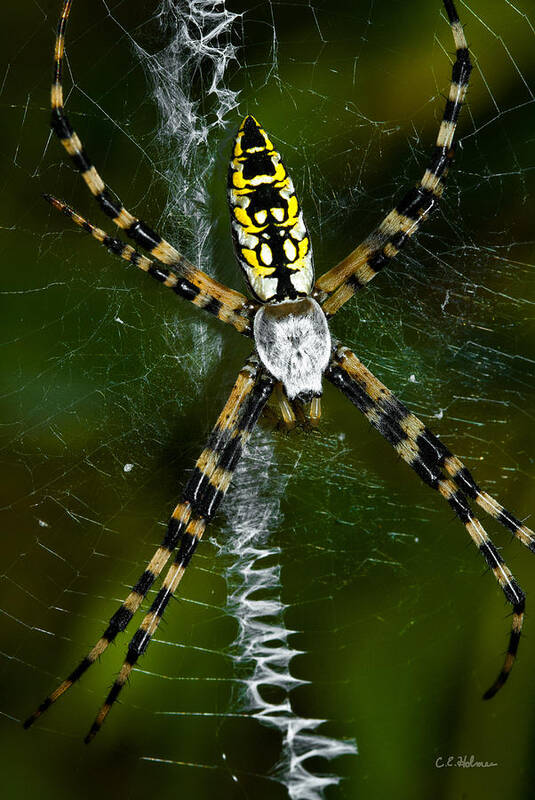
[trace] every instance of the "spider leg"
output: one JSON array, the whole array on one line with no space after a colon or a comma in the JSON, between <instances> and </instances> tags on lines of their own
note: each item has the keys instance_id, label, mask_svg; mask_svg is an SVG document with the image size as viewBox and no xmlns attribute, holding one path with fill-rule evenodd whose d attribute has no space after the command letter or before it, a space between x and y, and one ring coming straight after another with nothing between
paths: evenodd
<instances>
[{"instance_id":1,"label":"spider leg","mask_svg":"<svg viewBox=\"0 0 535 800\"><path fill-rule=\"evenodd\" d=\"M462 27L452 0L443 0L451 27L456 48L456 59L453 65L450 89L442 120L430 162L418 186L409 191L371 234L346 258L318 279L315 286L316 296L327 316L332 316L359 290L375 277L399 251L416 231L437 203L443 192L445 178L454 153L452 145L458 118L467 90L471 68L469 53Z\"/></svg>"},{"instance_id":2,"label":"spider leg","mask_svg":"<svg viewBox=\"0 0 535 800\"><path fill-rule=\"evenodd\" d=\"M335 357L336 363L350 373L363 393L361 409L386 438L395 446L399 453L418 473L425 480L421 472L440 469L451 476L463 494L476 502L483 510L509 530L526 547L535 553L535 533L501 505L498 501L479 487L472 475L460 459L450 451L430 429L401 403L362 363L353 353L344 347L338 347ZM369 413L366 407L371 402Z\"/></svg>"},{"instance_id":3,"label":"spider leg","mask_svg":"<svg viewBox=\"0 0 535 800\"><path fill-rule=\"evenodd\" d=\"M263 372L254 356L242 372L233 390L234 396L239 389L239 397L232 396L222 412L204 450L198 460L184 492L185 501L191 505L192 516L182 537L178 551L151 606L129 644L125 661L85 740L88 744L99 730L122 689L139 657L144 654L169 602L173 596L179 584L208 523L215 513L229 486L233 472L259 416L273 389L274 380ZM234 421L233 427L228 426L231 414Z\"/></svg>"},{"instance_id":4,"label":"spider leg","mask_svg":"<svg viewBox=\"0 0 535 800\"><path fill-rule=\"evenodd\" d=\"M438 438L434 433L400 403L396 401L397 407L407 412L407 417L404 423L406 432L414 446L418 449L420 457L427 463L433 463L442 468L453 480L466 496L470 498L488 514L510 531L522 544L535 553L535 534L531 529L518 519L486 491L481 489L470 472L458 456L454 455Z\"/></svg>"},{"instance_id":5,"label":"spider leg","mask_svg":"<svg viewBox=\"0 0 535 800\"><path fill-rule=\"evenodd\" d=\"M69 689L104 652L108 646L127 626L174 551L179 546L176 559L184 568L191 557L207 521L214 513L228 487L233 469L253 424L244 419L246 410L255 415L257 405L266 401L271 383L261 375L256 357L252 357L241 371L222 412L219 417L203 452L198 460L184 493L184 500L177 505L170 518L164 538L144 571L125 600L111 618L103 635L67 678L53 691L24 723L25 728L29 727L63 694Z\"/></svg>"},{"instance_id":6,"label":"spider leg","mask_svg":"<svg viewBox=\"0 0 535 800\"><path fill-rule=\"evenodd\" d=\"M372 426L378 430L425 483L443 496L461 521L493 572L507 600L513 607L511 634L503 667L496 681L484 696L485 700L492 697L505 682L513 666L520 638L524 614L525 596L478 519L473 515L466 494L470 494L477 501L480 494L480 505L510 530L513 517L494 501L495 507L502 509L505 515L492 513L489 508L486 493L474 494L476 484L460 461L447 450L440 442L362 363L350 350L338 344L325 376L336 386L361 410ZM525 526L521 526L514 534L531 549L535 540L535 534ZM443 474L442 467L456 479L455 483Z\"/></svg>"},{"instance_id":7,"label":"spider leg","mask_svg":"<svg viewBox=\"0 0 535 800\"><path fill-rule=\"evenodd\" d=\"M138 245L151 253L154 258L169 267L181 277L188 289L189 297L197 306L206 307L221 320L232 325L241 333L247 333L250 328L248 307L249 302L246 296L225 286L197 268L147 224L130 213L106 185L90 160L78 136L74 131L65 113L63 102L62 71L63 65L65 28L70 11L72 0L64 0L56 38L53 81L51 91L52 127L91 192L97 200L103 212Z\"/></svg>"},{"instance_id":8,"label":"spider leg","mask_svg":"<svg viewBox=\"0 0 535 800\"><path fill-rule=\"evenodd\" d=\"M64 202L48 194L43 194L44 198L57 210L65 215L107 249L111 254L119 257L139 268L165 286L170 288L178 295L211 314L218 316L219 305L211 303L206 303L203 295L197 292L195 287L179 273L172 268L168 269L159 265L153 260L142 254L130 245L115 237L110 236L102 229L94 225ZM246 335L251 335L251 329L247 328L240 332Z\"/></svg>"}]
</instances>

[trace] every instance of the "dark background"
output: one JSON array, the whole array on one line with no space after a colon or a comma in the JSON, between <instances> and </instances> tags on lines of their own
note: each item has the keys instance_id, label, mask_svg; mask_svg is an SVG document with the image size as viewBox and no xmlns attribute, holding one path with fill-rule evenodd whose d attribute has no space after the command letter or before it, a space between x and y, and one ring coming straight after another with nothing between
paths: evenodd
<instances>
[{"instance_id":1,"label":"dark background","mask_svg":"<svg viewBox=\"0 0 535 800\"><path fill-rule=\"evenodd\" d=\"M49 80L58 3L22 1L3 10L0 226L3 270L3 443L2 718L3 790L6 797L167 796L277 798L287 795L272 771L281 755L280 735L246 716L234 690L237 673L228 650L238 623L225 609L229 557L210 541L203 545L163 626L101 734L89 749L81 741L123 657L126 637L29 733L19 723L90 647L149 556L249 348L248 343L105 254L41 201L43 190L62 197L108 229L48 128ZM282 435L265 419L244 467L262 487L279 492L280 512L271 527L269 545L280 548L281 595L296 651L291 673L309 683L291 692L292 707L302 717L329 720L319 731L331 737L356 739L360 755L307 762L311 772L334 772L345 779L330 797L532 797L535 650L529 599L535 596L535 565L530 554L491 521L487 527L528 594L526 633L510 683L491 703L479 699L500 668L510 617L502 595L451 509L425 487L344 399L327 386L321 429ZM534 19L530 4L475 0L459 7L475 62L468 107L462 113L457 159L442 208L398 262L333 321L334 332L473 469L480 482L519 516L533 513L533 357ZM253 112L270 131L294 178L313 235L318 274L345 256L422 173L437 130L449 81L452 41L438 1L228 4L245 15L235 29L239 63L228 69L228 84L240 93L240 107L209 138L209 169L182 169L194 199L199 180L213 201L202 212L212 225L202 267L240 290L229 233L223 186L230 143L242 115ZM132 37L150 53L161 46L151 3L76 3L66 39L75 87L68 97L68 113L94 161L131 210L160 227L191 259L197 257L196 223L176 210L150 88L131 44ZM496 767L436 769L437 757L471 755ZM232 534L232 519L222 511L210 528L219 546ZM202 72L192 79L192 94L210 114ZM267 440L275 465L268 471L255 455Z\"/></svg>"}]
</instances>

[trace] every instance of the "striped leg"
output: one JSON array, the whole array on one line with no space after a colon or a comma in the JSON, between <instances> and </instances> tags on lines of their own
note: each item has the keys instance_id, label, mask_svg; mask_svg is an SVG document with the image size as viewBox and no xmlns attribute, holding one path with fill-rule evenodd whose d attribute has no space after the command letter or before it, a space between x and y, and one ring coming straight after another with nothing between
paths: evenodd
<instances>
[{"instance_id":1,"label":"striped leg","mask_svg":"<svg viewBox=\"0 0 535 800\"><path fill-rule=\"evenodd\" d=\"M395 415L402 413L406 414L403 424L405 430L423 462L442 468L462 491L488 514L513 533L523 545L535 553L535 533L501 505L498 501L485 491L481 489L470 472L459 458L450 451L438 438L433 432L391 395Z\"/></svg>"},{"instance_id":2,"label":"striped leg","mask_svg":"<svg viewBox=\"0 0 535 800\"><path fill-rule=\"evenodd\" d=\"M450 89L438 135L429 165L417 187L410 190L372 233L345 259L318 279L316 283L316 295L327 316L331 316L359 290L380 272L419 228L436 204L444 190L444 181L454 153L452 145L457 121L468 86L471 66L467 44L457 13L452 0L443 0L451 27L456 48L456 59L453 66Z\"/></svg>"},{"instance_id":3,"label":"striped leg","mask_svg":"<svg viewBox=\"0 0 535 800\"><path fill-rule=\"evenodd\" d=\"M188 502L177 505L169 521L165 537L132 590L116 612L112 616L106 629L101 637L89 652L61 684L49 695L45 699L33 714L24 721L24 728L28 728L55 702L75 683L80 679L87 670L104 652L117 635L125 629L153 584L161 572L182 535L191 516L191 506Z\"/></svg>"},{"instance_id":4,"label":"striped leg","mask_svg":"<svg viewBox=\"0 0 535 800\"><path fill-rule=\"evenodd\" d=\"M152 260L118 238L110 236L103 230L95 226L64 202L44 193L44 198L57 210L65 215L102 245L112 254L121 258L137 267L165 286L170 288L179 296L191 302L206 311L217 316L219 311L217 304L199 304L200 295L195 291L191 283L171 269L160 266ZM253 335L250 326L241 331L245 335Z\"/></svg>"},{"instance_id":5,"label":"striped leg","mask_svg":"<svg viewBox=\"0 0 535 800\"><path fill-rule=\"evenodd\" d=\"M184 495L184 501L177 505L169 521L165 537L153 557L125 600L114 614L101 638L72 672L43 702L39 707L23 724L26 729L81 677L86 671L104 652L108 646L127 626L174 551L179 544L177 559L182 561L193 552L191 546L192 536L199 539L202 532L200 525L200 514L208 518L219 503L230 480L227 463L231 449L235 456L241 452L244 406L249 407L258 393L257 385L261 377L256 361L253 357L240 373L227 402L212 432L206 449L198 460L193 474Z\"/></svg>"},{"instance_id":6,"label":"striped leg","mask_svg":"<svg viewBox=\"0 0 535 800\"><path fill-rule=\"evenodd\" d=\"M144 654L169 602L173 596L179 584L208 523L216 511L228 488L235 468L241 456L243 449L274 386L274 380L261 372L255 359L253 367L245 367L248 374L247 391L242 394L239 401L238 416L234 425L229 425L227 404L218 421L204 451L198 460L184 493L185 500L190 503L194 513L183 536L175 558L151 606L129 644L125 661L85 740L88 744L99 730L122 689L139 657Z\"/></svg>"},{"instance_id":7,"label":"striped leg","mask_svg":"<svg viewBox=\"0 0 535 800\"><path fill-rule=\"evenodd\" d=\"M249 331L250 323L248 310L249 302L244 295L228 288L197 268L183 257L177 250L144 222L131 214L117 197L112 194L91 162L78 136L74 131L64 111L62 77L65 29L71 6L72 0L64 0L56 38L53 81L51 92L52 120L50 124L103 211L140 247L150 252L154 259L169 267L182 279L183 291L182 295L199 307L206 308L221 320L230 324L242 333Z\"/></svg>"},{"instance_id":8,"label":"striped leg","mask_svg":"<svg viewBox=\"0 0 535 800\"><path fill-rule=\"evenodd\" d=\"M505 682L513 666L521 633L525 602L524 595L479 521L473 514L466 495L470 496L487 512L515 534L522 543L535 551L535 534L519 522L496 501L479 488L460 460L444 447L434 434L403 405L362 363L351 351L338 345L326 374L327 378L343 392L364 414L372 425L387 439L404 461L410 465L422 480L445 498L465 527L492 570L513 610L512 628L504 665L495 683L484 695L485 699L492 697ZM443 471L452 476L454 480L447 478Z\"/></svg>"}]
</instances>

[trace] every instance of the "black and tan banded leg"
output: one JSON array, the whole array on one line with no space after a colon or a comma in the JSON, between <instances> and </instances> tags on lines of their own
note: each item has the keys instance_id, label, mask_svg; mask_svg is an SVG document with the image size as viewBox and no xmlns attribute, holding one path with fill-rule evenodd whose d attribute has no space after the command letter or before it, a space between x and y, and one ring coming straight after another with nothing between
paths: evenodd
<instances>
[{"instance_id":1,"label":"black and tan banded leg","mask_svg":"<svg viewBox=\"0 0 535 800\"><path fill-rule=\"evenodd\" d=\"M47 697L39 707L23 724L27 729L62 695L71 687L104 652L108 646L127 626L168 561L173 552L178 546L177 561L184 564L193 554L192 541L201 537L205 522L214 512L225 492L236 461L247 438L255 417L257 405L262 402L266 379L261 378L256 358L252 358L240 373L227 402L215 425L207 445L197 462L192 476L184 493L184 500L177 505L169 521L165 536L146 568L123 603L111 618L105 632L88 654L59 686ZM243 418L247 412L253 421Z\"/></svg>"},{"instance_id":2,"label":"black and tan banded leg","mask_svg":"<svg viewBox=\"0 0 535 800\"><path fill-rule=\"evenodd\" d=\"M194 266L147 224L130 213L105 184L86 152L79 137L73 129L65 113L63 101L62 73L64 50L65 29L71 6L72 0L64 0L56 38L53 80L51 92L52 120L51 125L89 189L98 202L102 211L139 246L151 253L154 259L169 267L181 280L181 295L198 307L205 308L219 319L232 325L241 333L250 334L250 303L244 295L228 288Z\"/></svg>"},{"instance_id":3,"label":"black and tan banded leg","mask_svg":"<svg viewBox=\"0 0 535 800\"><path fill-rule=\"evenodd\" d=\"M442 470L451 477L463 494L474 501L487 513L511 532L522 544L535 553L535 533L500 504L496 499L481 489L470 472L459 458L451 452L429 428L420 420L383 384L372 374L352 352L343 346L336 348L333 364L347 371L359 387L361 407L362 412L370 414L370 420L393 445L400 447L400 454L418 473L425 480L426 470Z\"/></svg>"},{"instance_id":4,"label":"black and tan banded leg","mask_svg":"<svg viewBox=\"0 0 535 800\"><path fill-rule=\"evenodd\" d=\"M380 272L399 251L416 231L435 206L443 193L445 177L454 154L453 141L458 118L467 90L471 68L469 53L462 27L452 0L443 0L451 27L456 48L456 59L453 65L450 89L438 135L429 165L417 187L410 190L372 233L345 259L318 279L315 285L315 296L322 305L324 311L328 317L336 313L356 292L362 288Z\"/></svg>"},{"instance_id":5,"label":"black and tan banded leg","mask_svg":"<svg viewBox=\"0 0 535 800\"><path fill-rule=\"evenodd\" d=\"M463 524L494 574L513 609L512 628L504 665L495 683L484 695L485 699L491 698L505 682L514 663L520 637L524 612L524 593L518 585L478 519L473 514L466 494L471 496L487 512L515 534L522 543L534 550L535 534L528 528L520 523L496 501L480 491L465 466L443 446L435 435L396 398L362 363L351 351L342 346L337 346L332 361L325 375L333 384L337 386L394 448L401 457L427 485L436 490L444 497ZM452 476L453 480L446 476L445 472ZM492 509L487 499L492 500ZM499 507L500 513L494 513Z\"/></svg>"},{"instance_id":6,"label":"black and tan banded leg","mask_svg":"<svg viewBox=\"0 0 535 800\"><path fill-rule=\"evenodd\" d=\"M174 293L186 300L190 301L207 312L217 316L219 312L219 305L210 303L199 306L196 302L198 295L191 292L191 284L172 268L167 268L139 252L135 248L118 238L108 235L106 231L94 225L64 202L48 194L43 194L44 198L57 210L62 213L107 249L111 254L119 257L130 263L152 277L164 286L171 288ZM246 335L251 335L251 329L247 328L240 332Z\"/></svg>"},{"instance_id":7,"label":"black and tan banded leg","mask_svg":"<svg viewBox=\"0 0 535 800\"><path fill-rule=\"evenodd\" d=\"M390 393L390 399L385 402L386 407L391 404L392 416L396 418L402 414L406 415L403 420L403 427L423 463L441 468L449 475L466 496L472 500L488 514L511 532L522 544L535 553L535 533L526 525L509 511L497 500L488 493L480 488L471 473L461 460L448 449L433 432Z\"/></svg>"},{"instance_id":8,"label":"black and tan banded leg","mask_svg":"<svg viewBox=\"0 0 535 800\"><path fill-rule=\"evenodd\" d=\"M104 652L110 643L114 641L117 635L125 629L153 584L161 572L178 543L186 528L190 519L192 511L190 504L186 502L177 505L168 523L166 534L160 545L137 582L119 608L110 619L107 627L102 636L88 653L62 683L49 695L45 699L33 714L25 720L24 727L28 728L54 703L74 684L82 677L87 670Z\"/></svg>"},{"instance_id":9,"label":"black and tan banded leg","mask_svg":"<svg viewBox=\"0 0 535 800\"><path fill-rule=\"evenodd\" d=\"M274 380L260 371L255 359L244 372L249 371L249 378L246 392L241 394L239 402L239 412L235 424L230 425L228 403L223 411L202 454L198 460L184 493L185 500L191 505L193 512L187 528L182 537L178 551L151 606L129 644L125 661L85 740L88 744L99 730L122 689L140 656L144 654L169 602L173 596L179 584L208 523L215 513L229 486L234 471L249 437L273 389Z\"/></svg>"}]
</instances>

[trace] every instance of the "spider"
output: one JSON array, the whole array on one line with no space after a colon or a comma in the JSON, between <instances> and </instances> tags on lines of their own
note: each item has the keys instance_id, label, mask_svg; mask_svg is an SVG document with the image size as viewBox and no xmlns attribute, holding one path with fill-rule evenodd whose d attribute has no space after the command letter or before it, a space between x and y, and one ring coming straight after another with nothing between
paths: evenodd
<instances>
[{"instance_id":1,"label":"spider","mask_svg":"<svg viewBox=\"0 0 535 800\"><path fill-rule=\"evenodd\" d=\"M112 617L100 639L77 666L24 723L26 729L85 673L129 623L171 557L175 556L150 607L129 644L125 660L84 741L90 742L103 724L140 656L144 654L209 522L226 494L238 461L269 396L275 391L280 414L286 425L292 425L303 410L311 424L318 424L321 412L320 400L324 378L338 387L426 484L440 493L456 514L489 566L512 607L512 627L503 667L483 698L491 698L506 682L515 660L524 616L525 596L470 506L470 500L512 532L525 546L535 553L535 534L478 485L464 464L366 368L354 353L331 337L328 319L375 277L410 239L438 203L453 156L453 138L471 73L469 51L453 0L443 0L456 48L448 98L428 167L418 185L410 189L365 240L348 256L314 282L313 249L293 183L264 128L250 115L244 119L235 137L228 174L228 196L235 253L254 300L225 286L198 269L147 224L130 213L104 183L69 122L63 106L62 72L65 30L72 0L65 0L57 31L51 99L52 127L104 213L146 254L95 226L62 201L45 194L48 201L112 253L144 271L172 291L253 340L255 351L245 364L185 487L182 499L171 514L165 536L134 587Z\"/></svg>"}]
</instances>

